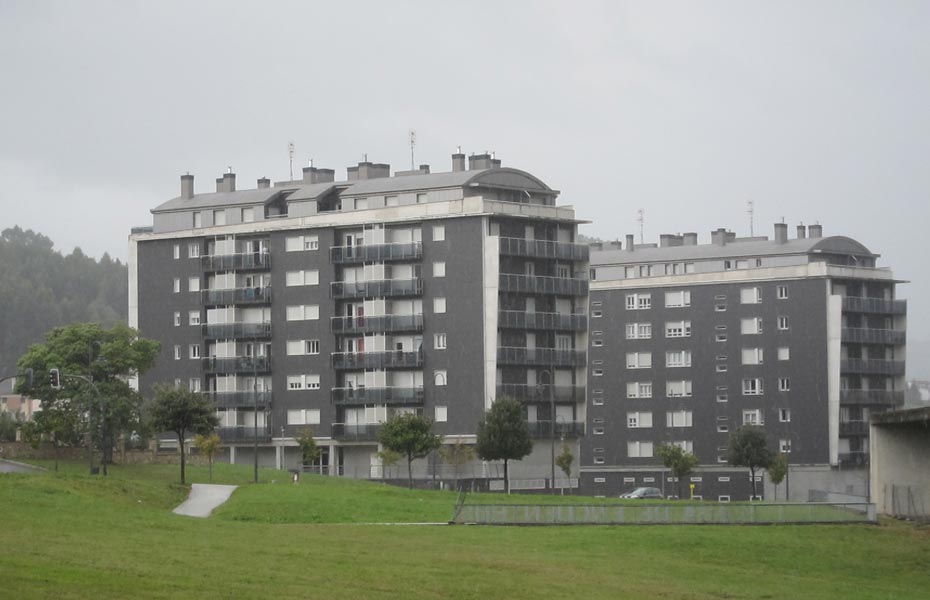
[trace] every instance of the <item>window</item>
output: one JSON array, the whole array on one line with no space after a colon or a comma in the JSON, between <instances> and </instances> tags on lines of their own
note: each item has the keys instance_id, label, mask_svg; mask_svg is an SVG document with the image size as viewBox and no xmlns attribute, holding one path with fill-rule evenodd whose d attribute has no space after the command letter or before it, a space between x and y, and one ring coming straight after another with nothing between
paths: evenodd
<instances>
[{"instance_id":1,"label":"window","mask_svg":"<svg viewBox=\"0 0 930 600\"><path fill-rule=\"evenodd\" d=\"M742 365L761 365L763 362L763 348L742 348Z\"/></svg>"},{"instance_id":2,"label":"window","mask_svg":"<svg viewBox=\"0 0 930 600\"><path fill-rule=\"evenodd\" d=\"M592 310L591 314L592 318L600 318L604 315L603 314L602 310Z\"/></svg>"},{"instance_id":3,"label":"window","mask_svg":"<svg viewBox=\"0 0 930 600\"><path fill-rule=\"evenodd\" d=\"M728 402L728 393L726 392L721 392L716 395L716 401L722 403Z\"/></svg>"},{"instance_id":4,"label":"window","mask_svg":"<svg viewBox=\"0 0 930 600\"><path fill-rule=\"evenodd\" d=\"M306 340L306 354L311 355L316 355L320 354L320 340Z\"/></svg>"},{"instance_id":5,"label":"window","mask_svg":"<svg viewBox=\"0 0 930 600\"><path fill-rule=\"evenodd\" d=\"M742 410L742 421L743 425L752 425L759 426L764 425L764 412L760 409Z\"/></svg>"},{"instance_id":6,"label":"window","mask_svg":"<svg viewBox=\"0 0 930 600\"><path fill-rule=\"evenodd\" d=\"M318 285L319 281L319 274L318 270L302 270L298 271L290 271L286 272L286 286Z\"/></svg>"},{"instance_id":7,"label":"window","mask_svg":"<svg viewBox=\"0 0 930 600\"><path fill-rule=\"evenodd\" d=\"M720 433L726 433L730 430L729 429L728 425L726 425L720 424L722 425L717 425L717 432Z\"/></svg>"},{"instance_id":8,"label":"window","mask_svg":"<svg viewBox=\"0 0 930 600\"><path fill-rule=\"evenodd\" d=\"M784 392L790 391L790 379L786 377L780 377L778 380L779 387L779 391Z\"/></svg>"},{"instance_id":9,"label":"window","mask_svg":"<svg viewBox=\"0 0 930 600\"><path fill-rule=\"evenodd\" d=\"M213 211L213 222L215 226L221 226L226 225L226 213L225 209L219 209Z\"/></svg>"},{"instance_id":10,"label":"window","mask_svg":"<svg viewBox=\"0 0 930 600\"><path fill-rule=\"evenodd\" d=\"M652 328L651 323L628 323L626 326L626 339L651 339L652 335Z\"/></svg>"},{"instance_id":11,"label":"window","mask_svg":"<svg viewBox=\"0 0 930 600\"><path fill-rule=\"evenodd\" d=\"M188 319L189 325L201 325L201 315L200 311L189 311L189 317Z\"/></svg>"},{"instance_id":12,"label":"window","mask_svg":"<svg viewBox=\"0 0 930 600\"><path fill-rule=\"evenodd\" d=\"M287 377L287 382L288 390L320 390L320 375L293 375Z\"/></svg>"},{"instance_id":13,"label":"window","mask_svg":"<svg viewBox=\"0 0 930 600\"><path fill-rule=\"evenodd\" d=\"M173 292L175 293L179 293L180 291L180 278L174 278L173 281Z\"/></svg>"},{"instance_id":14,"label":"window","mask_svg":"<svg viewBox=\"0 0 930 600\"><path fill-rule=\"evenodd\" d=\"M665 335L667 338L690 337L691 335L691 321L677 321L675 322L666 322L665 327Z\"/></svg>"},{"instance_id":15,"label":"window","mask_svg":"<svg viewBox=\"0 0 930 600\"><path fill-rule=\"evenodd\" d=\"M725 483L729 483L730 481L730 477L728 476L722 476L718 477L718 482Z\"/></svg>"},{"instance_id":16,"label":"window","mask_svg":"<svg viewBox=\"0 0 930 600\"><path fill-rule=\"evenodd\" d=\"M196 258L200 257L200 243L190 243L188 247L188 254L189 258Z\"/></svg>"},{"instance_id":17,"label":"window","mask_svg":"<svg viewBox=\"0 0 930 600\"><path fill-rule=\"evenodd\" d=\"M627 412L627 428L652 428L652 412Z\"/></svg>"},{"instance_id":18,"label":"window","mask_svg":"<svg viewBox=\"0 0 930 600\"><path fill-rule=\"evenodd\" d=\"M435 422L447 422L447 406L439 406L438 404L435 408Z\"/></svg>"},{"instance_id":19,"label":"window","mask_svg":"<svg viewBox=\"0 0 930 600\"><path fill-rule=\"evenodd\" d=\"M319 340L289 340L286 344L286 351L287 355L318 355L320 352L320 344Z\"/></svg>"},{"instance_id":20,"label":"window","mask_svg":"<svg viewBox=\"0 0 930 600\"><path fill-rule=\"evenodd\" d=\"M189 378L189 390L192 392L201 392L201 382L200 378Z\"/></svg>"},{"instance_id":21,"label":"window","mask_svg":"<svg viewBox=\"0 0 930 600\"><path fill-rule=\"evenodd\" d=\"M296 410L287 410L287 425L305 425L320 424L320 409L296 409Z\"/></svg>"},{"instance_id":22,"label":"window","mask_svg":"<svg viewBox=\"0 0 930 600\"><path fill-rule=\"evenodd\" d=\"M762 325L762 319L757 317L752 318L747 318L741 319L741 333L745 335L750 335L761 334L763 330Z\"/></svg>"},{"instance_id":23,"label":"window","mask_svg":"<svg viewBox=\"0 0 930 600\"><path fill-rule=\"evenodd\" d=\"M715 341L718 342L726 342L727 340L727 334L725 333L719 333L715 334Z\"/></svg>"},{"instance_id":24,"label":"window","mask_svg":"<svg viewBox=\"0 0 930 600\"><path fill-rule=\"evenodd\" d=\"M175 311L173 317L174 326L180 326L181 324L181 312L179 311Z\"/></svg>"},{"instance_id":25,"label":"window","mask_svg":"<svg viewBox=\"0 0 930 600\"><path fill-rule=\"evenodd\" d=\"M652 382L629 382L626 384L627 390L627 398L652 398Z\"/></svg>"},{"instance_id":26,"label":"window","mask_svg":"<svg viewBox=\"0 0 930 600\"><path fill-rule=\"evenodd\" d=\"M447 385L447 370L435 370L433 374L434 385L440 387Z\"/></svg>"},{"instance_id":27,"label":"window","mask_svg":"<svg viewBox=\"0 0 930 600\"><path fill-rule=\"evenodd\" d=\"M288 321L309 320L317 320L319 317L319 305L290 305L286 307L286 318Z\"/></svg>"},{"instance_id":28,"label":"window","mask_svg":"<svg viewBox=\"0 0 930 600\"><path fill-rule=\"evenodd\" d=\"M433 277L440 278L446 276L446 262L433 262Z\"/></svg>"},{"instance_id":29,"label":"window","mask_svg":"<svg viewBox=\"0 0 930 600\"><path fill-rule=\"evenodd\" d=\"M593 458L593 463L597 465L601 465L605 464L605 458L602 456L597 456Z\"/></svg>"},{"instance_id":30,"label":"window","mask_svg":"<svg viewBox=\"0 0 930 600\"><path fill-rule=\"evenodd\" d=\"M433 312L437 314L441 314L446 312L446 298L442 297L437 297L433 299Z\"/></svg>"},{"instance_id":31,"label":"window","mask_svg":"<svg viewBox=\"0 0 930 600\"><path fill-rule=\"evenodd\" d=\"M628 457L633 458L648 458L653 456L653 443L650 441L629 441L627 444L627 449Z\"/></svg>"},{"instance_id":32,"label":"window","mask_svg":"<svg viewBox=\"0 0 930 600\"><path fill-rule=\"evenodd\" d=\"M740 291L740 299L742 304L752 304L761 303L762 297L761 288L757 287L752 287L748 288L742 288Z\"/></svg>"},{"instance_id":33,"label":"window","mask_svg":"<svg viewBox=\"0 0 930 600\"><path fill-rule=\"evenodd\" d=\"M777 359L780 361L784 361L789 360L790 355L790 351L788 347L777 347Z\"/></svg>"},{"instance_id":34,"label":"window","mask_svg":"<svg viewBox=\"0 0 930 600\"><path fill-rule=\"evenodd\" d=\"M600 377L603 376L603 369L598 368L592 370L592 376L596 377Z\"/></svg>"},{"instance_id":35,"label":"window","mask_svg":"<svg viewBox=\"0 0 930 600\"><path fill-rule=\"evenodd\" d=\"M254 207L248 207L240 209L240 219L242 223L254 222Z\"/></svg>"},{"instance_id":36,"label":"window","mask_svg":"<svg viewBox=\"0 0 930 600\"><path fill-rule=\"evenodd\" d=\"M626 280L627 279L636 278L636 268L631 266L626 266L624 272Z\"/></svg>"},{"instance_id":37,"label":"window","mask_svg":"<svg viewBox=\"0 0 930 600\"><path fill-rule=\"evenodd\" d=\"M666 381L666 397L690 397L692 394L692 382L689 380L684 380L680 381Z\"/></svg>"},{"instance_id":38,"label":"window","mask_svg":"<svg viewBox=\"0 0 930 600\"><path fill-rule=\"evenodd\" d=\"M727 372L728 370L728 365L726 364L717 364L715 367L715 371L718 372Z\"/></svg>"},{"instance_id":39,"label":"window","mask_svg":"<svg viewBox=\"0 0 930 600\"><path fill-rule=\"evenodd\" d=\"M777 299L786 299L789 297L788 292L788 286L777 286Z\"/></svg>"},{"instance_id":40,"label":"window","mask_svg":"<svg viewBox=\"0 0 930 600\"><path fill-rule=\"evenodd\" d=\"M742 391L743 395L763 395L763 380L760 378L750 378L748 379L743 379L742 384Z\"/></svg>"},{"instance_id":41,"label":"window","mask_svg":"<svg viewBox=\"0 0 930 600\"><path fill-rule=\"evenodd\" d=\"M693 415L692 411L670 411L666 413L666 423L667 427L692 427L693 419Z\"/></svg>"},{"instance_id":42,"label":"window","mask_svg":"<svg viewBox=\"0 0 930 600\"><path fill-rule=\"evenodd\" d=\"M597 406L602 406L604 403L603 397L593 397L592 400L592 405Z\"/></svg>"},{"instance_id":43,"label":"window","mask_svg":"<svg viewBox=\"0 0 930 600\"><path fill-rule=\"evenodd\" d=\"M596 435L603 435L605 431L604 427L593 427L593 434Z\"/></svg>"},{"instance_id":44,"label":"window","mask_svg":"<svg viewBox=\"0 0 930 600\"><path fill-rule=\"evenodd\" d=\"M447 337L445 333L435 333L434 336L434 349L447 349Z\"/></svg>"},{"instance_id":45,"label":"window","mask_svg":"<svg viewBox=\"0 0 930 600\"><path fill-rule=\"evenodd\" d=\"M196 292L200 291L200 277L189 277L188 290L191 292Z\"/></svg>"},{"instance_id":46,"label":"window","mask_svg":"<svg viewBox=\"0 0 930 600\"><path fill-rule=\"evenodd\" d=\"M666 367L673 368L686 367L690 367L692 363L692 352L689 350L680 350L676 351L666 351Z\"/></svg>"},{"instance_id":47,"label":"window","mask_svg":"<svg viewBox=\"0 0 930 600\"><path fill-rule=\"evenodd\" d=\"M173 249L173 258L175 259L179 259L180 257L180 245L178 244L174 244Z\"/></svg>"},{"instance_id":48,"label":"window","mask_svg":"<svg viewBox=\"0 0 930 600\"><path fill-rule=\"evenodd\" d=\"M416 196L416 203L418 204L422 204L427 202L428 200L428 194L426 193L417 193Z\"/></svg>"},{"instance_id":49,"label":"window","mask_svg":"<svg viewBox=\"0 0 930 600\"><path fill-rule=\"evenodd\" d=\"M648 352L635 352L626 354L626 366L631 369L644 368L650 368L652 365L652 355Z\"/></svg>"},{"instance_id":50,"label":"window","mask_svg":"<svg viewBox=\"0 0 930 600\"><path fill-rule=\"evenodd\" d=\"M728 495L722 495L718 496L718 502L725 503L729 503L730 501L730 496Z\"/></svg>"},{"instance_id":51,"label":"window","mask_svg":"<svg viewBox=\"0 0 930 600\"><path fill-rule=\"evenodd\" d=\"M193 228L202 228L202 212L193 212L193 222L192 224Z\"/></svg>"},{"instance_id":52,"label":"window","mask_svg":"<svg viewBox=\"0 0 930 600\"><path fill-rule=\"evenodd\" d=\"M779 439L779 452L786 454L791 452L791 439Z\"/></svg>"},{"instance_id":53,"label":"window","mask_svg":"<svg viewBox=\"0 0 930 600\"><path fill-rule=\"evenodd\" d=\"M693 453L693 441L687 440L680 440L676 441L672 441L671 444L679 447L686 452Z\"/></svg>"},{"instance_id":54,"label":"window","mask_svg":"<svg viewBox=\"0 0 930 600\"><path fill-rule=\"evenodd\" d=\"M197 359L201 358L201 348L199 344L193 344L189 346L189 358L193 359Z\"/></svg>"},{"instance_id":55,"label":"window","mask_svg":"<svg viewBox=\"0 0 930 600\"><path fill-rule=\"evenodd\" d=\"M180 360L181 358L181 346L179 345L175 345L174 348L174 359L176 360Z\"/></svg>"},{"instance_id":56,"label":"window","mask_svg":"<svg viewBox=\"0 0 930 600\"><path fill-rule=\"evenodd\" d=\"M691 291L674 291L674 292L665 292L665 307L670 308L687 307L691 305Z\"/></svg>"},{"instance_id":57,"label":"window","mask_svg":"<svg viewBox=\"0 0 930 600\"><path fill-rule=\"evenodd\" d=\"M319 240L317 235L306 235L304 236L295 236L287 237L285 241L285 248L286 252L305 251L314 251L319 249Z\"/></svg>"},{"instance_id":58,"label":"window","mask_svg":"<svg viewBox=\"0 0 930 600\"><path fill-rule=\"evenodd\" d=\"M717 303L719 304L715 304L715 311L718 312L725 312L727 309L727 305L723 303Z\"/></svg>"},{"instance_id":59,"label":"window","mask_svg":"<svg viewBox=\"0 0 930 600\"><path fill-rule=\"evenodd\" d=\"M433 226L433 241L445 241L445 230L444 226L440 225L435 225L437 226Z\"/></svg>"},{"instance_id":60,"label":"window","mask_svg":"<svg viewBox=\"0 0 930 600\"><path fill-rule=\"evenodd\" d=\"M626 294L626 310L638 310L651 308L651 294Z\"/></svg>"},{"instance_id":61,"label":"window","mask_svg":"<svg viewBox=\"0 0 930 600\"><path fill-rule=\"evenodd\" d=\"M789 408L785 408L778 409L779 418L779 422L786 423L791 421L791 412Z\"/></svg>"},{"instance_id":62,"label":"window","mask_svg":"<svg viewBox=\"0 0 930 600\"><path fill-rule=\"evenodd\" d=\"M777 319L777 328L780 330L789 330L789 318L786 316L779 316Z\"/></svg>"},{"instance_id":63,"label":"window","mask_svg":"<svg viewBox=\"0 0 930 600\"><path fill-rule=\"evenodd\" d=\"M594 483L606 483L606 478L604 477L595 477L594 479Z\"/></svg>"},{"instance_id":64,"label":"window","mask_svg":"<svg viewBox=\"0 0 930 600\"><path fill-rule=\"evenodd\" d=\"M603 340L601 339L593 339L592 342L592 346L595 347L602 347L603 345Z\"/></svg>"}]
</instances>

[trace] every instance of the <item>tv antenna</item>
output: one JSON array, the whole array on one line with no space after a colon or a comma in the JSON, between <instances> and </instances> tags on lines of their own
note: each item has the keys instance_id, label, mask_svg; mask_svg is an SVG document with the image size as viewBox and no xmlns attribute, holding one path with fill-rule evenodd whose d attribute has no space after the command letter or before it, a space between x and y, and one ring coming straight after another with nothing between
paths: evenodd
<instances>
[{"instance_id":1,"label":"tv antenna","mask_svg":"<svg viewBox=\"0 0 930 600\"><path fill-rule=\"evenodd\" d=\"M288 144L289 164L289 168L290 180L292 181L294 180L293 169L293 161L295 153L295 145L291 140Z\"/></svg>"},{"instance_id":2,"label":"tv antenna","mask_svg":"<svg viewBox=\"0 0 930 600\"><path fill-rule=\"evenodd\" d=\"M750 237L754 237L754 202L750 199L747 203L747 212L749 217L750 233Z\"/></svg>"},{"instance_id":3,"label":"tv antenna","mask_svg":"<svg viewBox=\"0 0 930 600\"><path fill-rule=\"evenodd\" d=\"M644 245L644 209L637 209L637 222L639 223L640 233L640 243Z\"/></svg>"},{"instance_id":4,"label":"tv antenna","mask_svg":"<svg viewBox=\"0 0 930 600\"><path fill-rule=\"evenodd\" d=\"M416 131L411 129L409 132L410 157L411 163L411 170L415 169L414 151L416 143Z\"/></svg>"}]
</instances>

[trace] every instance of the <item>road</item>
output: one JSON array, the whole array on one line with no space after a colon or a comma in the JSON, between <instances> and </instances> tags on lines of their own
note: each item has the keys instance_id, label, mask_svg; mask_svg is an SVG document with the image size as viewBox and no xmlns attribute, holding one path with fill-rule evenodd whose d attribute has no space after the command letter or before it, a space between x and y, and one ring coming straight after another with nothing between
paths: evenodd
<instances>
[{"instance_id":1,"label":"road","mask_svg":"<svg viewBox=\"0 0 930 600\"><path fill-rule=\"evenodd\" d=\"M30 472L35 472L39 470L38 468L28 466L0 459L0 473Z\"/></svg>"}]
</instances>

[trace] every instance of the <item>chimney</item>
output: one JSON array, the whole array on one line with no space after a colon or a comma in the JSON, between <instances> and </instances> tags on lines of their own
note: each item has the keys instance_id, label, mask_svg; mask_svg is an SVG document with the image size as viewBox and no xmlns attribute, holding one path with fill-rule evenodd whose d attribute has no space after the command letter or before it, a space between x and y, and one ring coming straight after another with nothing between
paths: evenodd
<instances>
[{"instance_id":1,"label":"chimney","mask_svg":"<svg viewBox=\"0 0 930 600\"><path fill-rule=\"evenodd\" d=\"M270 180L266 177L262 177L257 180L257 188L260 189L266 189L270 187Z\"/></svg>"},{"instance_id":2,"label":"chimney","mask_svg":"<svg viewBox=\"0 0 930 600\"><path fill-rule=\"evenodd\" d=\"M419 165L419 171L423 174L429 174L430 172L430 166L427 164L423 164Z\"/></svg>"},{"instance_id":3,"label":"chimney","mask_svg":"<svg viewBox=\"0 0 930 600\"><path fill-rule=\"evenodd\" d=\"M788 228L787 224L783 223L775 223L774 228L774 239L776 243L782 244L787 242L788 238Z\"/></svg>"},{"instance_id":4,"label":"chimney","mask_svg":"<svg viewBox=\"0 0 930 600\"><path fill-rule=\"evenodd\" d=\"M630 234L626 235L626 243L627 251L633 251L634 249L634 235Z\"/></svg>"},{"instance_id":5,"label":"chimney","mask_svg":"<svg viewBox=\"0 0 930 600\"><path fill-rule=\"evenodd\" d=\"M673 246L672 239L677 237L672 234L660 234L660 240L659 247L663 248L668 247Z\"/></svg>"},{"instance_id":6,"label":"chimney","mask_svg":"<svg viewBox=\"0 0 930 600\"><path fill-rule=\"evenodd\" d=\"M193 198L194 194L194 176L188 173L181 176L181 198L185 199L189 199Z\"/></svg>"},{"instance_id":7,"label":"chimney","mask_svg":"<svg viewBox=\"0 0 930 600\"><path fill-rule=\"evenodd\" d=\"M496 159L492 158L491 161L491 168L500 168L502 163L500 159Z\"/></svg>"},{"instance_id":8,"label":"chimney","mask_svg":"<svg viewBox=\"0 0 930 600\"><path fill-rule=\"evenodd\" d=\"M797 226L797 238L800 239L804 239L806 236L806 230L805 226L802 224Z\"/></svg>"},{"instance_id":9,"label":"chimney","mask_svg":"<svg viewBox=\"0 0 930 600\"><path fill-rule=\"evenodd\" d=\"M310 184L334 182L335 172L333 169L323 169L309 166L303 168L303 182Z\"/></svg>"},{"instance_id":10,"label":"chimney","mask_svg":"<svg viewBox=\"0 0 930 600\"><path fill-rule=\"evenodd\" d=\"M216 178L216 192L235 192L235 174L230 170L220 178Z\"/></svg>"},{"instance_id":11,"label":"chimney","mask_svg":"<svg viewBox=\"0 0 930 600\"><path fill-rule=\"evenodd\" d=\"M372 163L367 161L359 162L358 167L349 167L347 170L349 180L363 180L390 177L390 164Z\"/></svg>"},{"instance_id":12,"label":"chimney","mask_svg":"<svg viewBox=\"0 0 930 600\"><path fill-rule=\"evenodd\" d=\"M727 231L723 228L719 228L716 230L711 232L711 239L713 244L723 246L727 243Z\"/></svg>"},{"instance_id":13,"label":"chimney","mask_svg":"<svg viewBox=\"0 0 930 600\"><path fill-rule=\"evenodd\" d=\"M473 155L469 157L469 170L482 170L492 168L492 159L489 153L478 155Z\"/></svg>"},{"instance_id":14,"label":"chimney","mask_svg":"<svg viewBox=\"0 0 930 600\"><path fill-rule=\"evenodd\" d=\"M822 227L819 223L808 227L809 238L822 238Z\"/></svg>"},{"instance_id":15,"label":"chimney","mask_svg":"<svg viewBox=\"0 0 930 600\"><path fill-rule=\"evenodd\" d=\"M697 233L693 232L687 232L682 235L683 239L683 244L681 245L688 246L696 246L698 242L698 237Z\"/></svg>"},{"instance_id":16,"label":"chimney","mask_svg":"<svg viewBox=\"0 0 930 600\"><path fill-rule=\"evenodd\" d=\"M466 170L466 158L464 154L460 153L452 154L452 172L462 172Z\"/></svg>"}]
</instances>

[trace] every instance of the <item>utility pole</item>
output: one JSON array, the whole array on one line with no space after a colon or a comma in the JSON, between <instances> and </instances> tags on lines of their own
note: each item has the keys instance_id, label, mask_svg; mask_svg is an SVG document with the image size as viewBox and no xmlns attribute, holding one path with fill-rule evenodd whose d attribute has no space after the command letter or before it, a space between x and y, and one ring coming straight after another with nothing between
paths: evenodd
<instances>
[{"instance_id":1,"label":"utility pole","mask_svg":"<svg viewBox=\"0 0 930 600\"><path fill-rule=\"evenodd\" d=\"M293 169L293 162L295 151L295 144L292 142L288 143L289 164L290 180L292 181L294 180Z\"/></svg>"}]
</instances>

